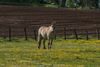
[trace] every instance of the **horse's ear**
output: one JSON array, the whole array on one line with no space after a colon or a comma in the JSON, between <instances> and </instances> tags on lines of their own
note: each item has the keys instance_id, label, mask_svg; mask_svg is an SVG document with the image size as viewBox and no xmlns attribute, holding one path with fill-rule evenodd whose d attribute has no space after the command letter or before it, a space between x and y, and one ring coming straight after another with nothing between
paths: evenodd
<instances>
[{"instance_id":1,"label":"horse's ear","mask_svg":"<svg viewBox=\"0 0 100 67\"><path fill-rule=\"evenodd\" d=\"M55 25L50 25L53 27Z\"/></svg>"}]
</instances>

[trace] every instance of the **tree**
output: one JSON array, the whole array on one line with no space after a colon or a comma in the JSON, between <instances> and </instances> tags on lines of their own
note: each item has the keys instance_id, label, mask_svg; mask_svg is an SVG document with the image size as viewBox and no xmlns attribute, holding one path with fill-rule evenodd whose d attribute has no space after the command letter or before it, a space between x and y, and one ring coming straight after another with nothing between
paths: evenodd
<instances>
[{"instance_id":1,"label":"tree","mask_svg":"<svg viewBox=\"0 0 100 67\"><path fill-rule=\"evenodd\" d=\"M53 0L53 2L54 2L60 7L65 7L66 1L67 0Z\"/></svg>"},{"instance_id":2,"label":"tree","mask_svg":"<svg viewBox=\"0 0 100 67\"><path fill-rule=\"evenodd\" d=\"M98 8L99 8L99 0L95 0L95 7Z\"/></svg>"},{"instance_id":3,"label":"tree","mask_svg":"<svg viewBox=\"0 0 100 67\"><path fill-rule=\"evenodd\" d=\"M89 8L97 8L95 9L99 8L99 0L90 0L90 5L91 7Z\"/></svg>"},{"instance_id":4,"label":"tree","mask_svg":"<svg viewBox=\"0 0 100 67\"><path fill-rule=\"evenodd\" d=\"M74 8L75 7L74 2L75 4L74 0L67 0L67 6L70 8Z\"/></svg>"},{"instance_id":5,"label":"tree","mask_svg":"<svg viewBox=\"0 0 100 67\"><path fill-rule=\"evenodd\" d=\"M100 0L99 0L98 5L99 3L98 7L99 5L99 9L100 7Z\"/></svg>"},{"instance_id":6,"label":"tree","mask_svg":"<svg viewBox=\"0 0 100 67\"><path fill-rule=\"evenodd\" d=\"M61 7L65 7L66 1L67 0L62 0L62 2Z\"/></svg>"}]
</instances>

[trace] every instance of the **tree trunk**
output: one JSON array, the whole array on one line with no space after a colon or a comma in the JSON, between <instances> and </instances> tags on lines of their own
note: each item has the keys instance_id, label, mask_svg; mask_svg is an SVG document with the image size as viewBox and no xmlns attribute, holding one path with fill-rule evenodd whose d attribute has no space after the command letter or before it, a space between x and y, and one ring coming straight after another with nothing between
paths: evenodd
<instances>
[{"instance_id":1,"label":"tree trunk","mask_svg":"<svg viewBox=\"0 0 100 67\"><path fill-rule=\"evenodd\" d=\"M99 8L99 0L95 0L95 8Z\"/></svg>"},{"instance_id":2,"label":"tree trunk","mask_svg":"<svg viewBox=\"0 0 100 67\"><path fill-rule=\"evenodd\" d=\"M99 3L98 7L100 8L100 0L99 0L98 5Z\"/></svg>"},{"instance_id":3,"label":"tree trunk","mask_svg":"<svg viewBox=\"0 0 100 67\"><path fill-rule=\"evenodd\" d=\"M66 1L67 0L62 0L62 2L61 7L65 7Z\"/></svg>"},{"instance_id":4,"label":"tree trunk","mask_svg":"<svg viewBox=\"0 0 100 67\"><path fill-rule=\"evenodd\" d=\"M62 0L59 0L59 7L63 6L62 5Z\"/></svg>"}]
</instances>

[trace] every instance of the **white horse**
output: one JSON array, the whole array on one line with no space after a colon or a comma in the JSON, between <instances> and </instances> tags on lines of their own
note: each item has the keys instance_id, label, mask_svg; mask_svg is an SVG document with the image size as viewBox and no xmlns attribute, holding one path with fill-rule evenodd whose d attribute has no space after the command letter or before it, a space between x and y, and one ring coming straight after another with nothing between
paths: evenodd
<instances>
[{"instance_id":1,"label":"white horse","mask_svg":"<svg viewBox=\"0 0 100 67\"><path fill-rule=\"evenodd\" d=\"M53 23L49 26L41 26L38 31L38 47L40 50L42 39L43 41L44 49L46 49L45 45L45 41L48 40L48 49L50 49L52 45L53 40L52 35L52 34L54 30L54 26L53 28L55 21L53 21Z\"/></svg>"}]
</instances>

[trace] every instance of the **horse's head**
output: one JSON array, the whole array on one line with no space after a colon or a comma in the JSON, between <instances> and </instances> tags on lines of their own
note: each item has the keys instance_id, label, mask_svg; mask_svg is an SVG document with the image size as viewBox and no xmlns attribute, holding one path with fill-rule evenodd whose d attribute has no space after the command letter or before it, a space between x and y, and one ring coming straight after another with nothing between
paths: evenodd
<instances>
[{"instance_id":1,"label":"horse's head","mask_svg":"<svg viewBox=\"0 0 100 67\"><path fill-rule=\"evenodd\" d=\"M56 21L53 21L49 27L50 31L54 31L54 26L56 23Z\"/></svg>"},{"instance_id":2,"label":"horse's head","mask_svg":"<svg viewBox=\"0 0 100 67\"><path fill-rule=\"evenodd\" d=\"M56 21L52 21L51 26L53 27L56 23Z\"/></svg>"}]
</instances>

